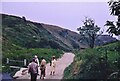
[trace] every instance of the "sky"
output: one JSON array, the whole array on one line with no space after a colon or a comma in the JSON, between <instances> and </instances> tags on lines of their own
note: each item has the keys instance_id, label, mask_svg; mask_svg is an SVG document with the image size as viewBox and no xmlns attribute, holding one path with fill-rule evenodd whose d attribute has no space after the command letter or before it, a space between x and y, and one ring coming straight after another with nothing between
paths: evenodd
<instances>
[{"instance_id":1,"label":"sky","mask_svg":"<svg viewBox=\"0 0 120 81\"><path fill-rule=\"evenodd\" d=\"M0 0L3 2L108 2L110 0Z\"/></svg>"},{"instance_id":2,"label":"sky","mask_svg":"<svg viewBox=\"0 0 120 81\"><path fill-rule=\"evenodd\" d=\"M97 26L101 27L101 30L104 30L104 34L107 28L103 26L107 20L110 20L115 21L116 19L115 17L110 15L110 11L107 2L2 2L2 9L1 13L7 14L11 15L20 16L20 17L25 16L27 20L29 20L33 21L47 24L56 25L61 27L64 28L77 32L77 28L83 25L82 21L87 17L94 19Z\"/></svg>"}]
</instances>

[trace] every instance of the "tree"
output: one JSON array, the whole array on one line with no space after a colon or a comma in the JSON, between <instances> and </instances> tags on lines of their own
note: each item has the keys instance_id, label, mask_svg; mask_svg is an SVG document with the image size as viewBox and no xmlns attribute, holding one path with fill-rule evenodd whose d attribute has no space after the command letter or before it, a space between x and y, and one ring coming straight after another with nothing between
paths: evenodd
<instances>
[{"instance_id":1,"label":"tree","mask_svg":"<svg viewBox=\"0 0 120 81\"><path fill-rule=\"evenodd\" d=\"M99 35L97 34L100 29L100 26L99 28L96 24L95 26L95 21L93 19L89 18L86 17L84 21L83 22L83 26L76 29L79 31L81 38L80 40L82 40L86 41L90 48L94 48L94 44L95 40ZM103 33L102 31L101 34Z\"/></svg>"},{"instance_id":2,"label":"tree","mask_svg":"<svg viewBox=\"0 0 120 81\"><path fill-rule=\"evenodd\" d=\"M117 16L117 22L115 23L112 21L106 21L106 22L105 26L109 27L107 30L108 33L112 36L114 35L112 34L119 35L120 35L120 0L116 1L115 1L112 0L108 2L111 12L111 14L109 15Z\"/></svg>"}]
</instances>

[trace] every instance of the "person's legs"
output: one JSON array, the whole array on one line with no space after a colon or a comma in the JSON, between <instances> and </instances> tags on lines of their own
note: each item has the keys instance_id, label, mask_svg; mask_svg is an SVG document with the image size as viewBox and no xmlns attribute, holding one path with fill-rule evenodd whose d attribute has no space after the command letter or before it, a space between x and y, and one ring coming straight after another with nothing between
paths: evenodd
<instances>
[{"instance_id":1,"label":"person's legs","mask_svg":"<svg viewBox=\"0 0 120 81\"><path fill-rule=\"evenodd\" d=\"M55 67L53 67L53 76L55 73Z\"/></svg>"},{"instance_id":2,"label":"person's legs","mask_svg":"<svg viewBox=\"0 0 120 81\"><path fill-rule=\"evenodd\" d=\"M34 81L34 76L31 72L30 76L31 74L31 81Z\"/></svg>"},{"instance_id":3,"label":"person's legs","mask_svg":"<svg viewBox=\"0 0 120 81\"><path fill-rule=\"evenodd\" d=\"M35 75L34 73L34 81L36 81L37 77L37 73L38 74L37 72Z\"/></svg>"},{"instance_id":4,"label":"person's legs","mask_svg":"<svg viewBox=\"0 0 120 81\"><path fill-rule=\"evenodd\" d=\"M42 80L43 71L41 70L40 80L41 78Z\"/></svg>"},{"instance_id":5,"label":"person's legs","mask_svg":"<svg viewBox=\"0 0 120 81\"><path fill-rule=\"evenodd\" d=\"M37 77L37 73L35 74L31 73L31 81L36 81Z\"/></svg>"},{"instance_id":6,"label":"person's legs","mask_svg":"<svg viewBox=\"0 0 120 81\"><path fill-rule=\"evenodd\" d=\"M53 76L55 73L55 71L53 71Z\"/></svg>"},{"instance_id":7,"label":"person's legs","mask_svg":"<svg viewBox=\"0 0 120 81\"><path fill-rule=\"evenodd\" d=\"M52 74L52 70L50 74L51 76Z\"/></svg>"},{"instance_id":8,"label":"person's legs","mask_svg":"<svg viewBox=\"0 0 120 81\"><path fill-rule=\"evenodd\" d=\"M54 74L53 73L53 66L51 66L51 71L50 75Z\"/></svg>"},{"instance_id":9,"label":"person's legs","mask_svg":"<svg viewBox=\"0 0 120 81\"><path fill-rule=\"evenodd\" d=\"M44 76L45 78L45 74L46 74L44 69Z\"/></svg>"},{"instance_id":10,"label":"person's legs","mask_svg":"<svg viewBox=\"0 0 120 81\"><path fill-rule=\"evenodd\" d=\"M45 68L43 71L43 79L45 79Z\"/></svg>"}]
</instances>

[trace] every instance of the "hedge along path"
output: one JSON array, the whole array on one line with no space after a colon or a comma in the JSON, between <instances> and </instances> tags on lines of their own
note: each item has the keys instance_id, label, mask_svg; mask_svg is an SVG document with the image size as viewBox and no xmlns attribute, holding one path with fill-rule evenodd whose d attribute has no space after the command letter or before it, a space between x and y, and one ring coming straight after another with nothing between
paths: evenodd
<instances>
[{"instance_id":1,"label":"hedge along path","mask_svg":"<svg viewBox=\"0 0 120 81\"><path fill-rule=\"evenodd\" d=\"M56 71L54 76L52 75L50 75L51 67L50 68L50 64L49 62L46 66L46 79L62 79L64 75L64 72L65 68L66 68L73 62L74 58L75 55L72 53L64 53L62 57L58 59L57 58L56 67ZM28 68L21 68L20 71L16 72L17 73L13 76L15 77L19 77L16 79L30 79L31 78L29 72L28 74L28 70L25 70L27 71L24 70ZM26 74L22 75L22 71L26 71L24 73ZM38 75L37 78L38 79L40 79L40 75ZM40 70L39 69L39 74L40 74Z\"/></svg>"}]
</instances>

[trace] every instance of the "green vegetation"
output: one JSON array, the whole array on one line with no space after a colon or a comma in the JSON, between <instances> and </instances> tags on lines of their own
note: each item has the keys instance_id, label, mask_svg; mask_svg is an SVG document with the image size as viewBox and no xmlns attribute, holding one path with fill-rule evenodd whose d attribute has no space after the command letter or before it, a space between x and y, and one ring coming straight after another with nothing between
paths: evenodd
<instances>
[{"instance_id":1,"label":"green vegetation","mask_svg":"<svg viewBox=\"0 0 120 81\"><path fill-rule=\"evenodd\" d=\"M65 74L64 78L67 79L100 79L115 78L117 79L118 77L116 76L112 77L112 76L110 77L111 74L115 72L118 72L119 75L120 69L120 51L119 53L120 45L120 41L118 42L112 43L104 46L93 48L95 49L86 49L80 52L78 52L77 51L76 56L73 63L67 68L66 67Z\"/></svg>"},{"instance_id":2,"label":"green vegetation","mask_svg":"<svg viewBox=\"0 0 120 81\"><path fill-rule=\"evenodd\" d=\"M110 20L106 21L105 27L106 25L108 27L107 31L112 37L114 33L116 35L118 35L116 36L120 35L120 0L111 0L108 2L109 6L111 12L110 15L115 16L117 17L117 21L108 21Z\"/></svg>"},{"instance_id":3,"label":"green vegetation","mask_svg":"<svg viewBox=\"0 0 120 81\"><path fill-rule=\"evenodd\" d=\"M57 49L51 49L45 48L47 49L43 48L31 48L29 49L25 49L12 51L7 54L4 55L3 60L3 65L7 63L4 62L6 62L6 58L8 58L14 60L22 60L26 59L28 63L30 62L35 55L37 55L40 60L42 56L43 57L47 60L48 63L50 59L51 61L51 58L54 54L56 57L56 58L60 57L63 53L61 50ZM16 64L12 62L13 66L14 65ZM17 63L16 63L17 65L19 64Z\"/></svg>"},{"instance_id":4,"label":"green vegetation","mask_svg":"<svg viewBox=\"0 0 120 81\"><path fill-rule=\"evenodd\" d=\"M94 48L95 42L95 41L99 35L100 34L96 34L100 31L100 27L99 27L96 25L94 20L90 18L87 18L87 16L83 22L83 26L82 26L76 29L79 31L81 39L80 40L81 42L86 41L88 45L90 48ZM103 33L102 31L101 35Z\"/></svg>"},{"instance_id":5,"label":"green vegetation","mask_svg":"<svg viewBox=\"0 0 120 81\"><path fill-rule=\"evenodd\" d=\"M17 69L16 68L14 72L13 69L10 69L9 66L7 66L6 61L7 58L14 60L22 60L27 59L27 64L30 62L34 55L37 55L40 60L42 56L43 57L49 62L50 59L52 55L55 55L57 58L61 56L61 54L63 54L62 50L65 51L72 51L76 49L82 48L83 47L87 48L87 46L86 45L79 42L79 35L76 33L66 29L62 29L62 28L56 26L48 25L43 24L29 21L24 17L20 18L20 17L13 16L11 15L0 14L1 15L2 15L2 64L7 67L2 68L4 72L10 72L11 74L15 74L14 73ZM9 65L14 65L23 66L23 64L21 63L13 62ZM103 41L102 39L102 41L101 44ZM86 43L85 41L84 43Z\"/></svg>"},{"instance_id":6,"label":"green vegetation","mask_svg":"<svg viewBox=\"0 0 120 81\"><path fill-rule=\"evenodd\" d=\"M29 21L25 20L24 16L23 18L22 18L14 16L2 14L2 31L3 41L4 39L3 44L3 52L4 50L5 52L7 47L7 50L14 45L15 46L25 48L48 48L59 49L67 51L69 51L69 48L71 48L62 42L62 41L55 37L48 31L39 23ZM9 46L6 44L10 44Z\"/></svg>"},{"instance_id":7,"label":"green vegetation","mask_svg":"<svg viewBox=\"0 0 120 81\"><path fill-rule=\"evenodd\" d=\"M12 75L14 74L16 70L18 70L19 69L14 69L14 71L8 66L11 65L15 65L20 67L23 66L23 63L15 62L10 62L10 64L6 64L6 59L8 58L12 60L17 60L24 61L22 60L27 59L27 64L31 61L34 56L36 54L41 61L41 57L44 57L47 61L48 63L51 58L52 55L54 55L58 58L59 57L63 54L62 50L67 51L69 51L69 47L63 42L56 38L48 31L39 23L37 23L29 21L26 20L25 17L20 18L20 17L13 16L9 15L1 14L2 16L2 65L6 67L1 68L4 69L1 71L6 72L7 72L11 74Z\"/></svg>"},{"instance_id":8,"label":"green vegetation","mask_svg":"<svg viewBox=\"0 0 120 81\"><path fill-rule=\"evenodd\" d=\"M77 49L79 48L81 44L78 42L79 36L78 34L69 30L63 29L57 26L49 25L44 25L40 23L29 21L25 19L27 18L23 17L21 18L19 17L10 15L2 14L1 13L2 17L2 31L3 41L4 39L3 44L3 50L6 51L6 48L9 48L13 46L12 44L14 44L14 46L16 46L24 48L47 48L60 49L66 51L71 51L73 49ZM11 43L10 47L6 45L9 43L10 45Z\"/></svg>"},{"instance_id":9,"label":"green vegetation","mask_svg":"<svg viewBox=\"0 0 120 81\"><path fill-rule=\"evenodd\" d=\"M23 61L25 58L27 61L27 66L29 62L30 64L30 62L34 56L34 54L35 56L36 54L41 62L41 57L44 57L46 59L47 63L50 61L52 56L55 55L57 59L58 58L64 53L60 50L58 49L51 49L45 48L47 49L43 48L29 48L31 49L27 49L17 50L9 52L9 54L5 54L3 57L3 66L6 66L2 68L2 72L3 72L7 73L5 72L10 73L11 76L13 76L15 72L19 70L20 69L13 69L8 66L11 65L22 67L24 66L24 64L19 62L11 62L8 64L6 64L6 58L8 58L12 60L18 60Z\"/></svg>"}]
</instances>

